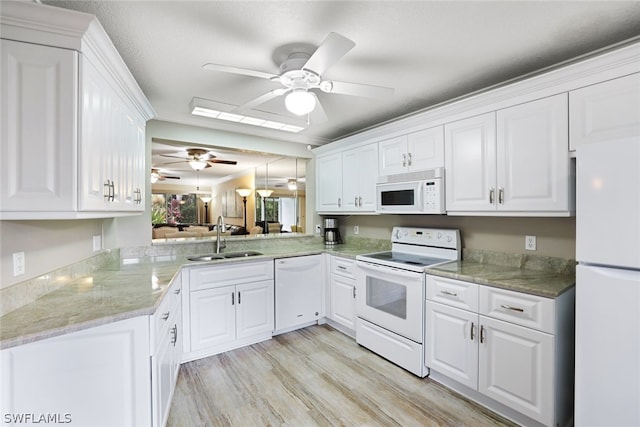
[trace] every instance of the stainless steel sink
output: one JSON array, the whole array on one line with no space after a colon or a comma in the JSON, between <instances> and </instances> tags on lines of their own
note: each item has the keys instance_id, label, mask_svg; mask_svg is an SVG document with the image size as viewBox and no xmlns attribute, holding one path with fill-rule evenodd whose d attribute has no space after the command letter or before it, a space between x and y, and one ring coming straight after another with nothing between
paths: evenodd
<instances>
[{"instance_id":1,"label":"stainless steel sink","mask_svg":"<svg viewBox=\"0 0 640 427\"><path fill-rule=\"evenodd\" d=\"M224 259L224 256L221 254L213 254L209 255L191 256L187 257L187 259L191 261L210 261Z\"/></svg>"},{"instance_id":2,"label":"stainless steel sink","mask_svg":"<svg viewBox=\"0 0 640 427\"><path fill-rule=\"evenodd\" d=\"M260 252L252 251L247 251L243 252L227 253L220 254L225 258L234 258L249 257L253 256L264 255Z\"/></svg>"},{"instance_id":3,"label":"stainless steel sink","mask_svg":"<svg viewBox=\"0 0 640 427\"><path fill-rule=\"evenodd\" d=\"M250 257L254 256L263 255L261 252L251 251L246 251L242 252L224 253L203 255L191 256L187 257L188 260L193 261L211 261L224 259L235 258Z\"/></svg>"}]
</instances>

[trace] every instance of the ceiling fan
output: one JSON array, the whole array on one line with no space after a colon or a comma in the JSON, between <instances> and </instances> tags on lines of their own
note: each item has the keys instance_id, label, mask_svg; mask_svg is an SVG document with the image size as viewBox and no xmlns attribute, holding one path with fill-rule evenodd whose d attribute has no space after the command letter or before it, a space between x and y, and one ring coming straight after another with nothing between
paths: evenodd
<instances>
[{"instance_id":1,"label":"ceiling fan","mask_svg":"<svg viewBox=\"0 0 640 427\"><path fill-rule=\"evenodd\" d=\"M177 156L165 154L160 155L164 157L177 158L181 159L180 161L165 163L166 165L184 162L188 163L192 168L197 171L208 168L217 163L219 164L236 165L238 161L217 159L215 155L205 149L197 148L187 148L186 151L188 157Z\"/></svg>"},{"instance_id":2,"label":"ceiling fan","mask_svg":"<svg viewBox=\"0 0 640 427\"><path fill-rule=\"evenodd\" d=\"M155 183L159 181L163 181L167 179L180 179L180 177L178 176L171 176L162 174L157 168L152 168L151 171L151 183Z\"/></svg>"},{"instance_id":3,"label":"ceiling fan","mask_svg":"<svg viewBox=\"0 0 640 427\"><path fill-rule=\"evenodd\" d=\"M326 71L355 46L353 41L337 33L331 32L311 55L306 52L293 52L280 64L278 74L239 68L231 66L209 63L203 65L204 69L244 75L261 78L280 83L283 87L272 90L234 109L232 113L239 113L253 108L279 96L285 95L285 105L288 111L301 116L306 115L317 109L319 121L326 121L326 115L316 95L313 91L317 89L327 94L341 94L380 99L386 99L393 95L394 89L386 87L336 81L324 80L321 75Z\"/></svg>"}]
</instances>

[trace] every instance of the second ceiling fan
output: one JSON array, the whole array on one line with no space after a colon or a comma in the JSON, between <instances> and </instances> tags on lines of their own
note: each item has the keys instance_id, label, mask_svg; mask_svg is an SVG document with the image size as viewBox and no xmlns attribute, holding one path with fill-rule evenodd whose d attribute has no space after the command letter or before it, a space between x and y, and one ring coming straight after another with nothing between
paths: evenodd
<instances>
[{"instance_id":1,"label":"second ceiling fan","mask_svg":"<svg viewBox=\"0 0 640 427\"><path fill-rule=\"evenodd\" d=\"M283 87L272 90L234 109L232 113L240 114L277 97L285 95L285 105L287 110L297 115L303 116L314 112L315 122L327 121L326 115L316 95L313 90L318 89L324 93L349 95L380 99L386 99L393 95L394 89L385 87L364 84L343 82L323 79L322 74L332 66L356 45L353 41L337 33L331 32L311 55L305 52L293 52L280 64L278 74L269 73L230 66L210 63L203 65L204 69L244 75L261 78L280 83Z\"/></svg>"}]
</instances>

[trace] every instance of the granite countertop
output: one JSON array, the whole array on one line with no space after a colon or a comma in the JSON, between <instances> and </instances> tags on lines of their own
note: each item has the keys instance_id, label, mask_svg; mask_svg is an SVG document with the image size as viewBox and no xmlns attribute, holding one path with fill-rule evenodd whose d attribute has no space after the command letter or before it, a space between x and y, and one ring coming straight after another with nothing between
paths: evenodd
<instances>
[{"instance_id":1,"label":"granite countertop","mask_svg":"<svg viewBox=\"0 0 640 427\"><path fill-rule=\"evenodd\" d=\"M42 287L38 282L46 279L60 283L51 291L0 316L0 350L11 347L137 316L153 314L161 302L174 277L184 267L270 260L278 258L326 253L354 259L357 255L389 249L389 242L363 239L327 248L320 238L307 238L289 239L240 240L228 242L227 252L252 250L262 252L259 256L201 262L188 261L187 256L213 253L211 243L199 242L187 245L163 245L115 251L91 271L74 274L63 273L52 278L47 275L31 280L32 285ZM430 268L428 273L476 283L554 298L574 285L575 278L570 261L551 258L498 254L482 251L466 251L462 252L464 261L453 262Z\"/></svg>"},{"instance_id":2,"label":"granite countertop","mask_svg":"<svg viewBox=\"0 0 640 427\"><path fill-rule=\"evenodd\" d=\"M428 269L428 274L451 278L494 287L551 298L555 298L575 286L575 262L571 260L564 260L556 258L510 254L505 254L483 251L465 251L463 255L463 261L456 261L436 266Z\"/></svg>"},{"instance_id":3,"label":"granite countertop","mask_svg":"<svg viewBox=\"0 0 640 427\"><path fill-rule=\"evenodd\" d=\"M55 279L66 282L54 290L0 317L0 350L11 347L137 316L154 314L173 279L183 267L270 260L281 257L311 255L325 252L351 258L359 254L378 250L369 245L349 244L326 248L321 239L301 238L276 243L254 242L250 249L260 251L263 255L246 258L225 259L206 262L195 262L187 260L186 256L212 253L211 245L162 247L152 256L147 255L148 249L128 254L116 254L92 272L75 277L63 276ZM247 245L229 243L224 252L231 252L248 250Z\"/></svg>"}]
</instances>

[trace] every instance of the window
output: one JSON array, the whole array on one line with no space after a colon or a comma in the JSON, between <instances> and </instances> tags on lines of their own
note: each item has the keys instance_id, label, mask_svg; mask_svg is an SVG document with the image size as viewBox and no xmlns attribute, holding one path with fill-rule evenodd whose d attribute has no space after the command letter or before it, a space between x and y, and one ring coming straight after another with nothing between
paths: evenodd
<instances>
[{"instance_id":1,"label":"window","mask_svg":"<svg viewBox=\"0 0 640 427\"><path fill-rule=\"evenodd\" d=\"M181 223L192 224L197 223L197 202L195 194L176 194L154 193L152 197L151 216L152 214L152 224L162 224L160 223L175 224Z\"/></svg>"}]
</instances>

